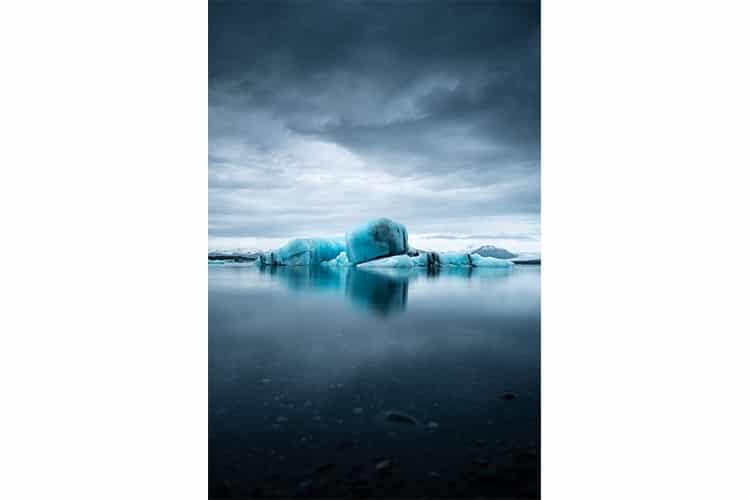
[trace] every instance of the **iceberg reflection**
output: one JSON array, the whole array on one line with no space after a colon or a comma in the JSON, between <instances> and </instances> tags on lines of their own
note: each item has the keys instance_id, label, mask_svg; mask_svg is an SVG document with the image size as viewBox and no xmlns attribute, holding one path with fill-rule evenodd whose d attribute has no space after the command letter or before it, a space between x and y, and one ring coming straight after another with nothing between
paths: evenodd
<instances>
[{"instance_id":1,"label":"iceberg reflection","mask_svg":"<svg viewBox=\"0 0 750 500\"><path fill-rule=\"evenodd\" d=\"M346 295L353 304L367 307L372 312L383 315L404 311L406 307L408 298L409 278L411 274L411 270L387 269L365 269L349 268L346 283Z\"/></svg>"},{"instance_id":2,"label":"iceberg reflection","mask_svg":"<svg viewBox=\"0 0 750 500\"><path fill-rule=\"evenodd\" d=\"M324 266L262 266L258 268L259 272L285 284L288 289L296 291L312 290L315 291L334 291L342 288L345 277L338 269Z\"/></svg>"},{"instance_id":3,"label":"iceberg reflection","mask_svg":"<svg viewBox=\"0 0 750 500\"><path fill-rule=\"evenodd\" d=\"M343 290L346 298L354 305L365 308L372 313L383 315L404 311L406 307L411 270L385 269L373 269L365 270L352 267L304 266L266 266L258 268L260 273L267 276L277 282L283 283L288 289L293 291L322 293Z\"/></svg>"},{"instance_id":4,"label":"iceberg reflection","mask_svg":"<svg viewBox=\"0 0 750 500\"><path fill-rule=\"evenodd\" d=\"M406 269L373 267L369 268L336 266L262 266L258 268L260 274L266 276L271 284L281 284L290 291L304 293L343 295L353 306L379 316L386 316L405 311L408 304L410 281L433 280L453 282L460 286L464 283L490 283L510 275L510 269L479 268L451 266Z\"/></svg>"}]
</instances>

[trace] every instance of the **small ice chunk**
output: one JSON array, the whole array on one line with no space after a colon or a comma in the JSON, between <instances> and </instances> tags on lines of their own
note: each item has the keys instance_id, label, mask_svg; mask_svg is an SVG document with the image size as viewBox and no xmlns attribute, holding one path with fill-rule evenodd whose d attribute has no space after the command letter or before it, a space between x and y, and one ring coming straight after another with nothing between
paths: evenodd
<instances>
[{"instance_id":1,"label":"small ice chunk","mask_svg":"<svg viewBox=\"0 0 750 500\"><path fill-rule=\"evenodd\" d=\"M509 268L513 266L513 262L509 260L502 259L493 257L485 257L475 254L471 256L472 265L476 267L484 267L505 268Z\"/></svg>"},{"instance_id":2,"label":"small ice chunk","mask_svg":"<svg viewBox=\"0 0 750 500\"><path fill-rule=\"evenodd\" d=\"M390 469L392 465L392 461L388 459L384 459L379 461L375 464L375 470L379 472L384 472Z\"/></svg>"},{"instance_id":3,"label":"small ice chunk","mask_svg":"<svg viewBox=\"0 0 750 500\"><path fill-rule=\"evenodd\" d=\"M444 252L432 257L442 266L480 267L509 268L514 264L509 260L492 257L485 257L475 254L471 254L456 252ZM428 255L427 253L424 260L427 261Z\"/></svg>"},{"instance_id":4,"label":"small ice chunk","mask_svg":"<svg viewBox=\"0 0 750 500\"><path fill-rule=\"evenodd\" d=\"M377 259L360 264L356 267L363 268L383 267L392 268L412 268L414 265L412 261L412 258L405 254Z\"/></svg>"}]
</instances>

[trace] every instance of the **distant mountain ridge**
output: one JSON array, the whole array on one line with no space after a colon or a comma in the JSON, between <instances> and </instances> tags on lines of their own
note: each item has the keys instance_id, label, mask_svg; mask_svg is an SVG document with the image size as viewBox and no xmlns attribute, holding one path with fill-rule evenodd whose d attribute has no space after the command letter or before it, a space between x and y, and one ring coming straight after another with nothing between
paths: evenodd
<instances>
[{"instance_id":1,"label":"distant mountain ridge","mask_svg":"<svg viewBox=\"0 0 750 500\"><path fill-rule=\"evenodd\" d=\"M255 261L263 251L256 249L234 249L232 250L208 250L208 260L232 260L236 262L249 261Z\"/></svg>"},{"instance_id":2,"label":"distant mountain ridge","mask_svg":"<svg viewBox=\"0 0 750 500\"><path fill-rule=\"evenodd\" d=\"M472 254L477 254L483 257L492 257L502 259L510 259L519 256L503 248L496 247L492 245L483 245L475 249L468 251Z\"/></svg>"}]
</instances>

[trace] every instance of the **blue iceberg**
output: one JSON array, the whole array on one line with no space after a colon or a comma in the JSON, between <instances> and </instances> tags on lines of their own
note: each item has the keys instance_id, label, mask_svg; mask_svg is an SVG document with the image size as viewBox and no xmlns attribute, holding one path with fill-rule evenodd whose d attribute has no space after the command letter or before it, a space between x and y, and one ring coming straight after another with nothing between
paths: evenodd
<instances>
[{"instance_id":1,"label":"blue iceberg","mask_svg":"<svg viewBox=\"0 0 750 500\"><path fill-rule=\"evenodd\" d=\"M414 265L411 257L405 254L377 259L360 264L356 267L361 268L374 268L378 267L395 268L412 268Z\"/></svg>"},{"instance_id":2,"label":"blue iceberg","mask_svg":"<svg viewBox=\"0 0 750 500\"><path fill-rule=\"evenodd\" d=\"M477 267L509 268L513 266L513 262L509 260L492 257L486 257L475 254L471 255L472 266Z\"/></svg>"},{"instance_id":3,"label":"blue iceberg","mask_svg":"<svg viewBox=\"0 0 750 500\"><path fill-rule=\"evenodd\" d=\"M332 239L307 238L292 240L278 250L264 253L259 257L259 265L270 265L305 266L316 265L336 258L345 248L343 241Z\"/></svg>"},{"instance_id":4,"label":"blue iceberg","mask_svg":"<svg viewBox=\"0 0 750 500\"><path fill-rule=\"evenodd\" d=\"M514 263L507 259L460 252L436 252L411 249L408 243L408 232L404 225L386 218L380 218L366 223L346 233L345 239L333 239L313 238L293 239L281 248L258 255L257 263L261 266L311 266L320 265L341 267L356 266L368 268L401 268L424 267L434 270L439 266L458 267L481 267L510 268Z\"/></svg>"},{"instance_id":5,"label":"blue iceberg","mask_svg":"<svg viewBox=\"0 0 750 500\"><path fill-rule=\"evenodd\" d=\"M386 218L381 218L364 224L346 233L346 250L349 262L353 264L359 264L380 258L404 254L409 250L408 241L408 234L405 226Z\"/></svg>"},{"instance_id":6,"label":"blue iceberg","mask_svg":"<svg viewBox=\"0 0 750 500\"><path fill-rule=\"evenodd\" d=\"M472 260L473 256L465 253L453 252L445 252L439 254L439 265L444 266L448 265L451 266L472 266Z\"/></svg>"},{"instance_id":7,"label":"blue iceberg","mask_svg":"<svg viewBox=\"0 0 750 500\"><path fill-rule=\"evenodd\" d=\"M445 252L441 253L431 252L422 252L418 255L410 258L414 266L423 267L447 266L462 267L483 267L506 268L512 267L513 263L509 260L491 257L486 257L475 254L469 254L457 252Z\"/></svg>"}]
</instances>

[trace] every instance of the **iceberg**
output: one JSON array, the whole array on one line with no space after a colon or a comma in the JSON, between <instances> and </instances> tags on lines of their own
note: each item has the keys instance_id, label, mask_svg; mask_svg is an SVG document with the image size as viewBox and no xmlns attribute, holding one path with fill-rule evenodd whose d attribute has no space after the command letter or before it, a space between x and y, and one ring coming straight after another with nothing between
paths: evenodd
<instances>
[{"instance_id":1,"label":"iceberg","mask_svg":"<svg viewBox=\"0 0 750 500\"><path fill-rule=\"evenodd\" d=\"M434 271L438 266L511 268L514 264L511 260L476 253L423 251L409 247L407 230L404 225L386 218L381 218L370 221L347 232L344 239L305 238L292 240L279 249L257 254L257 263L261 266L309 266L320 265L341 267L358 266L366 268L401 268L424 267ZM497 255L516 255L501 249L484 245L477 250L487 251L491 250ZM539 259L532 261L519 261L519 263L538 263ZM216 256L208 255L211 260Z\"/></svg>"},{"instance_id":2,"label":"iceberg","mask_svg":"<svg viewBox=\"0 0 750 500\"><path fill-rule=\"evenodd\" d=\"M380 258L404 254L409 250L408 241L408 234L405 226L401 224L386 218L381 218L366 223L346 233L346 250L349 262L353 264L359 264Z\"/></svg>"},{"instance_id":3,"label":"iceberg","mask_svg":"<svg viewBox=\"0 0 750 500\"><path fill-rule=\"evenodd\" d=\"M329 260L334 259L345 249L343 241L332 239L308 238L302 239L294 239L289 242L278 250L264 253L259 257L259 265L272 265L303 266L316 265Z\"/></svg>"},{"instance_id":4,"label":"iceberg","mask_svg":"<svg viewBox=\"0 0 750 500\"><path fill-rule=\"evenodd\" d=\"M439 264L442 266L450 265L451 266L472 266L472 262L473 256L465 253L453 252L445 252L438 255L439 259Z\"/></svg>"},{"instance_id":5,"label":"iceberg","mask_svg":"<svg viewBox=\"0 0 750 500\"><path fill-rule=\"evenodd\" d=\"M513 262L509 260L502 259L493 257L485 257L475 254L471 255L472 266L477 267L509 268L513 266Z\"/></svg>"},{"instance_id":6,"label":"iceberg","mask_svg":"<svg viewBox=\"0 0 750 500\"><path fill-rule=\"evenodd\" d=\"M358 268L372 268L377 267L400 268L410 268L414 266L412 258L405 254L377 259L360 264L357 265Z\"/></svg>"},{"instance_id":7,"label":"iceberg","mask_svg":"<svg viewBox=\"0 0 750 500\"><path fill-rule=\"evenodd\" d=\"M278 251L282 265L316 265L328 260L335 259L344 249L343 241L331 239L294 239L289 242Z\"/></svg>"},{"instance_id":8,"label":"iceberg","mask_svg":"<svg viewBox=\"0 0 750 500\"><path fill-rule=\"evenodd\" d=\"M537 252L522 252L517 255L512 261L516 264L525 265L541 265L541 253Z\"/></svg>"},{"instance_id":9,"label":"iceberg","mask_svg":"<svg viewBox=\"0 0 750 500\"><path fill-rule=\"evenodd\" d=\"M484 257L477 254L469 254L457 252L446 252L442 253L430 252L423 252L418 255L410 258L414 266L423 267L448 266L473 267L485 267L508 268L514 264L509 260L492 257Z\"/></svg>"}]
</instances>

